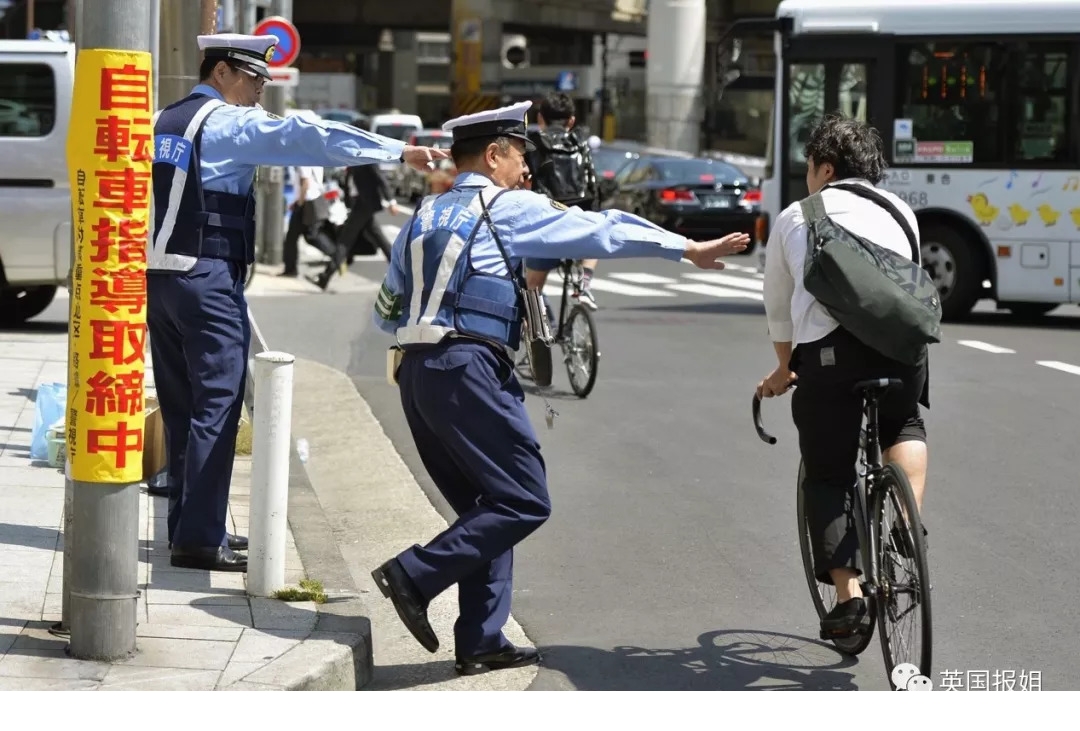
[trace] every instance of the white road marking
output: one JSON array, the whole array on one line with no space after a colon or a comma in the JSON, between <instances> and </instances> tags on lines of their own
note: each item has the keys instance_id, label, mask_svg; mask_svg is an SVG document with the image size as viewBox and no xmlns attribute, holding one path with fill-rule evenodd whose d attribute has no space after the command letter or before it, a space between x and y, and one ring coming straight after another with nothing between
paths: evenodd
<instances>
[{"instance_id":1,"label":"white road marking","mask_svg":"<svg viewBox=\"0 0 1080 731\"><path fill-rule=\"evenodd\" d=\"M979 341L971 340L960 340L957 344L991 353L1000 354L1011 354L1016 352L1015 350Z\"/></svg>"},{"instance_id":2,"label":"white road marking","mask_svg":"<svg viewBox=\"0 0 1080 731\"><path fill-rule=\"evenodd\" d=\"M684 284L668 285L670 289L682 292L692 293L721 298L742 298L763 301L763 295L758 293L745 290L741 290L707 284Z\"/></svg>"},{"instance_id":3,"label":"white road marking","mask_svg":"<svg viewBox=\"0 0 1080 731\"><path fill-rule=\"evenodd\" d=\"M627 284L594 277L591 283L591 288L597 291L606 292L636 297L672 297L676 296L674 293Z\"/></svg>"},{"instance_id":4,"label":"white road marking","mask_svg":"<svg viewBox=\"0 0 1080 731\"><path fill-rule=\"evenodd\" d=\"M1037 364L1046 367L1058 370L1075 375L1080 375L1080 366L1078 366L1067 363L1056 361L1037 361Z\"/></svg>"},{"instance_id":5,"label":"white road marking","mask_svg":"<svg viewBox=\"0 0 1080 731\"><path fill-rule=\"evenodd\" d=\"M637 284L675 284L678 280L671 278L643 272L614 272L607 274L608 277Z\"/></svg>"},{"instance_id":6,"label":"white road marking","mask_svg":"<svg viewBox=\"0 0 1080 731\"><path fill-rule=\"evenodd\" d=\"M757 267L731 262L724 258L725 268L734 271L755 274L759 273ZM681 261L691 267L695 266L693 263L685 259L681 259Z\"/></svg>"},{"instance_id":7,"label":"white road marking","mask_svg":"<svg viewBox=\"0 0 1080 731\"><path fill-rule=\"evenodd\" d=\"M717 272L701 272L699 273L688 273L683 275L684 278L715 284L725 285L740 288L754 290L759 292L763 292L763 282L754 279Z\"/></svg>"}]
</instances>

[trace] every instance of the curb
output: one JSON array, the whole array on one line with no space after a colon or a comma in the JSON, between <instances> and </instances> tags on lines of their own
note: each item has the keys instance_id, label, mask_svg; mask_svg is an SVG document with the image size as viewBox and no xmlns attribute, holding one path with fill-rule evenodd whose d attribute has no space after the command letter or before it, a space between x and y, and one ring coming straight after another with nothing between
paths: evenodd
<instances>
[{"instance_id":1,"label":"curb","mask_svg":"<svg viewBox=\"0 0 1080 731\"><path fill-rule=\"evenodd\" d=\"M327 603L316 605L317 617L314 629L303 641L270 663L221 690L236 691L282 690L299 691L356 691L369 684L373 676L373 661L371 623L366 616L356 588L330 528L330 524L295 450L290 446L288 521L306 576L321 581L328 596Z\"/></svg>"}]
</instances>

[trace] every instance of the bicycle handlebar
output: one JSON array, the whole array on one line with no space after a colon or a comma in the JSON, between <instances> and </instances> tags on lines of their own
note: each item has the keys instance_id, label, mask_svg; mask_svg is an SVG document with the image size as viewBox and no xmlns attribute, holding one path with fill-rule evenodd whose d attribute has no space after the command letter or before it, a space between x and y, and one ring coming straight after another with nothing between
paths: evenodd
<instances>
[{"instance_id":1,"label":"bicycle handlebar","mask_svg":"<svg viewBox=\"0 0 1080 731\"><path fill-rule=\"evenodd\" d=\"M752 413L755 428L760 439L768 444L773 445L777 443L777 438L769 434L764 430L761 414L761 400L755 391L752 403Z\"/></svg>"}]
</instances>

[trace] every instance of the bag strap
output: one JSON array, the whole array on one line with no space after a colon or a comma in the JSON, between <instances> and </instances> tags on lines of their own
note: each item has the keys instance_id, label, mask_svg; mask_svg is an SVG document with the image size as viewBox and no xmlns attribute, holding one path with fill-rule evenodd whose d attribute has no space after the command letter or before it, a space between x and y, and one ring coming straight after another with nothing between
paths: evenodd
<instances>
[{"instance_id":1,"label":"bag strap","mask_svg":"<svg viewBox=\"0 0 1080 731\"><path fill-rule=\"evenodd\" d=\"M519 296L523 291L527 290L527 285L520 271L513 269L508 256L489 214L488 206L484 199L483 190L478 193L481 203L483 219L492 235L507 268L508 274L515 287ZM492 198L491 205L504 193L509 189L502 189Z\"/></svg>"},{"instance_id":2,"label":"bag strap","mask_svg":"<svg viewBox=\"0 0 1080 731\"><path fill-rule=\"evenodd\" d=\"M921 266L921 252L914 233L906 217L884 196L879 192L871 187L855 183L832 183L828 187L847 191L876 204L888 211L904 232L909 242L912 253L912 261Z\"/></svg>"},{"instance_id":3,"label":"bag strap","mask_svg":"<svg viewBox=\"0 0 1080 731\"><path fill-rule=\"evenodd\" d=\"M815 193L800 201L800 205L805 221L809 224L815 223L825 219L827 215L820 193Z\"/></svg>"}]
</instances>

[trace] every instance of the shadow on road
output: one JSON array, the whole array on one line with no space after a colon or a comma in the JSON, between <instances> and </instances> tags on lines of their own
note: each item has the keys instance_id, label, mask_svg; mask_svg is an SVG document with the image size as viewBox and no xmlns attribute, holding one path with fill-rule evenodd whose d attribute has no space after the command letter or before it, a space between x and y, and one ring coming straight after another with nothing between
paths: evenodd
<instances>
[{"instance_id":1,"label":"shadow on road","mask_svg":"<svg viewBox=\"0 0 1080 731\"><path fill-rule=\"evenodd\" d=\"M577 690L856 690L853 674L841 670L855 665L857 661L838 652L830 645L798 636L766 631L748 630L721 630L705 633L698 638L699 646L685 649L651 649L635 647L617 647L610 651L577 646L553 646L541 648L544 668L562 673Z\"/></svg>"}]
</instances>

